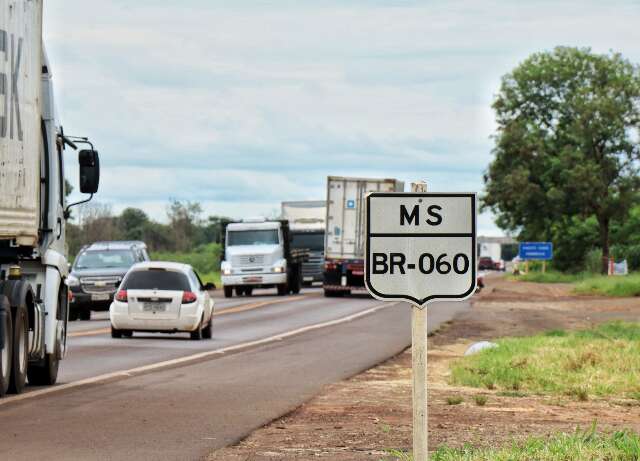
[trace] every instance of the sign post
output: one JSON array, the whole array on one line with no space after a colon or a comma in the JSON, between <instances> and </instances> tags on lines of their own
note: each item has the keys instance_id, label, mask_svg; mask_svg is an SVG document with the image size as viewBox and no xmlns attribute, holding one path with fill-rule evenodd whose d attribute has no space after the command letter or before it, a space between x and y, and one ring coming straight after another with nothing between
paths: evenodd
<instances>
[{"instance_id":1,"label":"sign post","mask_svg":"<svg viewBox=\"0 0 640 461\"><path fill-rule=\"evenodd\" d=\"M413 414L413 457L415 461L426 461L428 456L427 367L427 304L439 299L456 300L468 299L476 290L476 195L472 193L454 194L426 193L426 183L413 183L411 193L372 193L367 196L366 210L367 228L367 246L365 268L365 283L368 290L374 297L387 301L410 301L414 306L412 317Z\"/></svg>"}]
</instances>

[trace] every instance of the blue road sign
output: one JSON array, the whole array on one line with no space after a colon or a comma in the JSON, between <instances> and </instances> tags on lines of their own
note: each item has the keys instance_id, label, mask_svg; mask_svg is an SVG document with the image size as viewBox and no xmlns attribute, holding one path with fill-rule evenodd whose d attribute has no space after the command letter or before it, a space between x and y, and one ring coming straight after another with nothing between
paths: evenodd
<instances>
[{"instance_id":1,"label":"blue road sign","mask_svg":"<svg viewBox=\"0 0 640 461\"><path fill-rule=\"evenodd\" d=\"M519 257L523 260L551 260L553 256L553 244L550 242L523 242L519 244Z\"/></svg>"}]
</instances>

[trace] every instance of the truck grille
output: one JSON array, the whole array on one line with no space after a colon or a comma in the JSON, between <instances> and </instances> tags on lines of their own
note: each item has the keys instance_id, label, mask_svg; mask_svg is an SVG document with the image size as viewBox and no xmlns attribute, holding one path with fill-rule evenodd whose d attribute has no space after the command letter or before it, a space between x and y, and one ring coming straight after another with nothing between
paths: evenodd
<instances>
[{"instance_id":1,"label":"truck grille","mask_svg":"<svg viewBox=\"0 0 640 461\"><path fill-rule=\"evenodd\" d=\"M233 266L239 267L248 266L248 267L263 266L265 262L265 255L243 255L241 256L234 256L232 262Z\"/></svg>"},{"instance_id":2,"label":"truck grille","mask_svg":"<svg viewBox=\"0 0 640 461\"><path fill-rule=\"evenodd\" d=\"M121 277L117 277L87 277L81 279L81 285L82 289L85 293L92 294L115 293L121 281Z\"/></svg>"}]
</instances>

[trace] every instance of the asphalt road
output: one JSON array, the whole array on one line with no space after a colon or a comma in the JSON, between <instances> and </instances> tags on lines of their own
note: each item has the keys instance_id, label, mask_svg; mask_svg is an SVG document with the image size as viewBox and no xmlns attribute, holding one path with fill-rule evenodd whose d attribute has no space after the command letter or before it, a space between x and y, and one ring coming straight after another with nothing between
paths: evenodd
<instances>
[{"instance_id":1,"label":"asphalt road","mask_svg":"<svg viewBox=\"0 0 640 461\"><path fill-rule=\"evenodd\" d=\"M98 313L91 321L70 323L69 353L62 365L58 386L46 388L29 388L27 393L0 400L0 459L21 460L45 459L52 460L122 459L177 460L202 459L212 450L234 443L255 429L293 409L319 392L322 386L349 377L398 353L410 344L410 308L404 303L393 305L368 298L324 298L317 288L303 291L301 296L283 298L264 294L248 298L217 299L213 340L191 341L187 335L135 334L133 338L111 339L106 316ZM429 328L433 329L468 307L468 303L438 303L429 308Z\"/></svg>"}]
</instances>

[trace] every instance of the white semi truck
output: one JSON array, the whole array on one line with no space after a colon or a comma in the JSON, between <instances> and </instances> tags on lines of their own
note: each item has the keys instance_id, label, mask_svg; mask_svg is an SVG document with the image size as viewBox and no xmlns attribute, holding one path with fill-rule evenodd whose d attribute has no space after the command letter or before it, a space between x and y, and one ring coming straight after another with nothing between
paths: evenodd
<instances>
[{"instance_id":1,"label":"white semi truck","mask_svg":"<svg viewBox=\"0 0 640 461\"><path fill-rule=\"evenodd\" d=\"M42 42L43 0L0 0L0 395L9 392L20 393L28 380L31 385L50 385L56 383L59 361L65 356L68 295L65 279L68 273L68 264L65 254L65 220L69 215L65 200L63 155L65 146L76 148L76 143L64 135L55 115L52 73ZM97 152L92 148L79 151L80 173L80 191L92 194L97 192L99 177L99 161ZM92 145L84 138L77 138L77 142Z\"/></svg>"},{"instance_id":2,"label":"white semi truck","mask_svg":"<svg viewBox=\"0 0 640 461\"><path fill-rule=\"evenodd\" d=\"M364 282L365 235L366 234L365 203L366 195L371 192L402 192L404 188L404 183L395 179L382 179L360 178L329 176L327 182L327 207L325 245L325 261L323 286L325 296L337 296L356 292L366 293Z\"/></svg>"},{"instance_id":3,"label":"white semi truck","mask_svg":"<svg viewBox=\"0 0 640 461\"><path fill-rule=\"evenodd\" d=\"M310 285L316 282L322 282L323 279L326 207L326 201L322 200L309 201L286 201L281 203L281 218L289 222L291 234L291 246L295 249L304 249L309 251L308 259L302 263L302 277L303 285Z\"/></svg>"},{"instance_id":4,"label":"white semi truck","mask_svg":"<svg viewBox=\"0 0 640 461\"><path fill-rule=\"evenodd\" d=\"M232 297L235 289L236 295L243 295L250 296L255 288L277 288L278 295L284 296L290 293L296 294L300 291L302 283L302 264L308 257L308 251L292 248L290 231L288 222L283 220L271 221L260 218L255 218L237 222L227 223L224 235L224 259L221 264L221 280L224 290L225 297Z\"/></svg>"}]
</instances>

